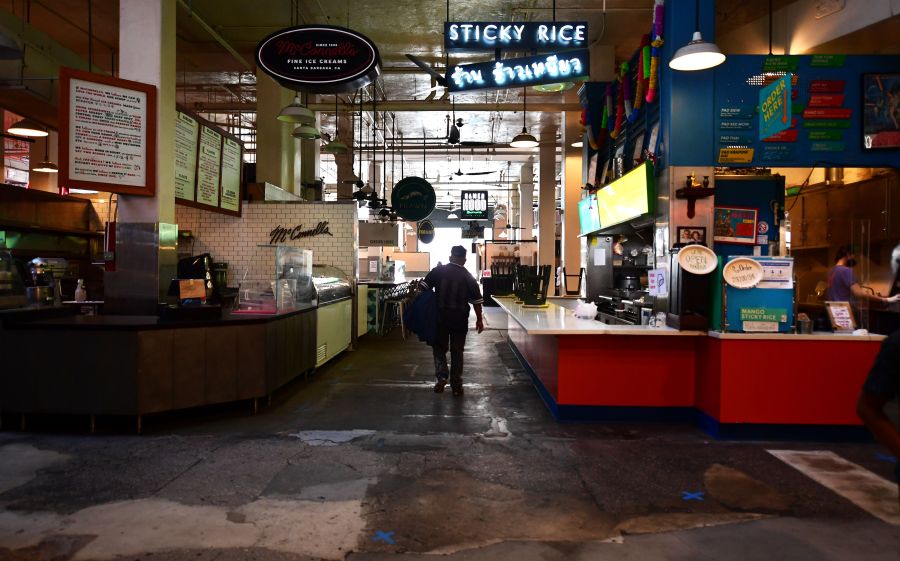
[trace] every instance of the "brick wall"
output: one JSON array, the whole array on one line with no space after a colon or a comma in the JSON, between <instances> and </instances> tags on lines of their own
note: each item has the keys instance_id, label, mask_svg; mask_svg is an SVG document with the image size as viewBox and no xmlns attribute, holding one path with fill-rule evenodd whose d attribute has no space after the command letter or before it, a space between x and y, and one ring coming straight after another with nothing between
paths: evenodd
<instances>
[{"instance_id":1,"label":"brick wall","mask_svg":"<svg viewBox=\"0 0 900 561\"><path fill-rule=\"evenodd\" d=\"M196 239L192 254L210 253L215 261L229 262L228 284L235 287L246 272L248 281L269 282L274 276L274 255L271 249L257 247L269 244L271 231L279 225L289 229L301 224L303 230L312 229L321 221L327 221L332 236L322 235L286 241L282 244L313 250L313 264L331 265L339 268L352 278L357 258L358 248L356 235L357 207L355 201L347 203L245 202L243 206L243 216L239 218L188 207L176 205L176 219L179 229L191 231Z\"/></svg>"}]
</instances>

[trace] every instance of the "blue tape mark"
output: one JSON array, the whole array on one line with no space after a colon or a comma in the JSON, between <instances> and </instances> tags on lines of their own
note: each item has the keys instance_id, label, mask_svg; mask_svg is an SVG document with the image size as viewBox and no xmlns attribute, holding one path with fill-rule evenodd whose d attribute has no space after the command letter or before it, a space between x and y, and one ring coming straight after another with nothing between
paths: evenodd
<instances>
[{"instance_id":1,"label":"blue tape mark","mask_svg":"<svg viewBox=\"0 0 900 561\"><path fill-rule=\"evenodd\" d=\"M376 444L377 448L383 448L385 442L385 438L381 438L377 440Z\"/></svg>"},{"instance_id":2,"label":"blue tape mark","mask_svg":"<svg viewBox=\"0 0 900 561\"><path fill-rule=\"evenodd\" d=\"M896 463L899 461L896 457L889 455L881 453L876 453L875 458L879 460L891 463Z\"/></svg>"},{"instance_id":3,"label":"blue tape mark","mask_svg":"<svg viewBox=\"0 0 900 561\"><path fill-rule=\"evenodd\" d=\"M394 541L393 536L396 533L393 531L385 532L380 530L376 530L375 535L372 539L373 542L383 542L394 546L396 542Z\"/></svg>"},{"instance_id":4,"label":"blue tape mark","mask_svg":"<svg viewBox=\"0 0 900 561\"><path fill-rule=\"evenodd\" d=\"M701 491L695 492L686 491L682 491L682 499L685 501L695 500L698 501L705 501L704 497L705 493Z\"/></svg>"}]
</instances>

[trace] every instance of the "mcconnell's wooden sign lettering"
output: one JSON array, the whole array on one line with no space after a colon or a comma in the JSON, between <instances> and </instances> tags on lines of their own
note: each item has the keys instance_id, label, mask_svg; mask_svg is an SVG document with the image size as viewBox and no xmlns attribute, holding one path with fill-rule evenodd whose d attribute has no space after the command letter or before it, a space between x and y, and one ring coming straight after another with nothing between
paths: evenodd
<instances>
[{"instance_id":1,"label":"mcconnell's wooden sign lettering","mask_svg":"<svg viewBox=\"0 0 900 561\"><path fill-rule=\"evenodd\" d=\"M301 238L323 235L334 236L329 230L327 221L320 221L315 228L304 230L302 223L292 228L286 228L280 225L270 232L270 243L272 245L285 242L289 239L294 240Z\"/></svg>"}]
</instances>

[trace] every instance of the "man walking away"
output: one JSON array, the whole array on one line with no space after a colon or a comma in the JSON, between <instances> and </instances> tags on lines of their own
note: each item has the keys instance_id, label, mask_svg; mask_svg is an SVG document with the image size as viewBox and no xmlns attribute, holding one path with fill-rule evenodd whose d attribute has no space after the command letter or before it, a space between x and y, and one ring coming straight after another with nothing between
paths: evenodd
<instances>
[{"instance_id":1,"label":"man walking away","mask_svg":"<svg viewBox=\"0 0 900 561\"><path fill-rule=\"evenodd\" d=\"M454 397L463 395L462 379L463 363L463 354L468 328L469 304L474 307L477 319L476 324L477 333L481 333L484 328L482 312L483 300L477 282L464 266L466 259L466 249L461 246L454 246L451 251L449 264L439 265L430 271L423 281L424 289L432 289L436 292L438 307L438 325L436 342L432 345L435 364L435 370L437 381L434 387L435 393L442 393L449 379ZM447 354L449 348L451 361L448 369Z\"/></svg>"},{"instance_id":2,"label":"man walking away","mask_svg":"<svg viewBox=\"0 0 900 561\"><path fill-rule=\"evenodd\" d=\"M857 411L860 418L877 439L887 446L896 458L900 458L900 434L885 412L885 405L900 394L900 329L884 340L859 397ZM900 464L895 470L895 475L900 484Z\"/></svg>"}]
</instances>

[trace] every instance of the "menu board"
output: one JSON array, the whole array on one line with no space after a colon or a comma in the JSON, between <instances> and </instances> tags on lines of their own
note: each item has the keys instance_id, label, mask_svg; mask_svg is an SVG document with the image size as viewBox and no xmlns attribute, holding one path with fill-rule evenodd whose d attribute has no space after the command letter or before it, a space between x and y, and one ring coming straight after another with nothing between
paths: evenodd
<instances>
[{"instance_id":1,"label":"menu board","mask_svg":"<svg viewBox=\"0 0 900 561\"><path fill-rule=\"evenodd\" d=\"M199 131L199 123L192 117L178 110L175 132L175 194L176 198L195 201L195 186L197 166L197 146Z\"/></svg>"},{"instance_id":2,"label":"menu board","mask_svg":"<svg viewBox=\"0 0 900 561\"><path fill-rule=\"evenodd\" d=\"M830 165L881 166L887 161L881 152L868 150L861 135L864 109L869 98L863 98L864 76L896 71L896 57L884 56L818 55L786 56L733 55L715 71L714 144L713 165L744 166L810 166L826 160ZM765 123L768 116L778 125L774 134L770 134ZM774 88L774 95L759 96ZM880 91L877 86L865 92ZM697 134L693 129L685 134Z\"/></svg>"},{"instance_id":3,"label":"menu board","mask_svg":"<svg viewBox=\"0 0 900 561\"><path fill-rule=\"evenodd\" d=\"M223 142L221 161L221 197L220 208L236 212L240 211L241 179L241 147L239 143L231 139L226 137Z\"/></svg>"},{"instance_id":4,"label":"menu board","mask_svg":"<svg viewBox=\"0 0 900 561\"><path fill-rule=\"evenodd\" d=\"M200 126L200 138L197 162L197 202L206 205L219 207L219 195L221 171L220 165L222 150L222 135L206 126Z\"/></svg>"},{"instance_id":5,"label":"menu board","mask_svg":"<svg viewBox=\"0 0 900 561\"><path fill-rule=\"evenodd\" d=\"M155 194L156 92L155 86L64 68L60 72L60 184L70 188L86 188L101 189L111 192L150 196Z\"/></svg>"}]
</instances>

